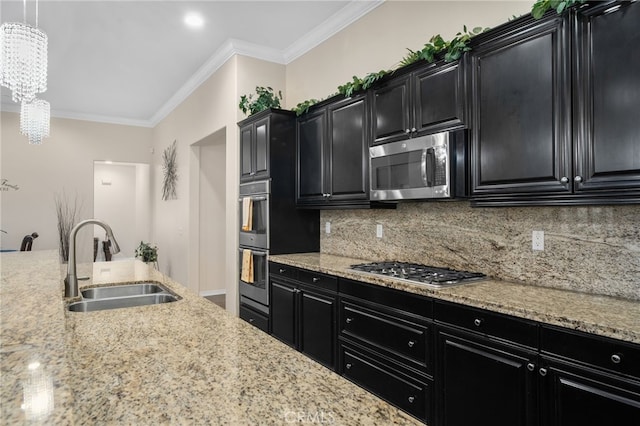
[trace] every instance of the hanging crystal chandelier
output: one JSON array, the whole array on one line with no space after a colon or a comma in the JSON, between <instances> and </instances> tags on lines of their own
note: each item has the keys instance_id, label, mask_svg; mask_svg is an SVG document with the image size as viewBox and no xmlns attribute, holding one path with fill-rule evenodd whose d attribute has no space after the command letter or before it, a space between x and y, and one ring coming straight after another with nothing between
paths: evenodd
<instances>
[{"instance_id":1,"label":"hanging crystal chandelier","mask_svg":"<svg viewBox=\"0 0 640 426\"><path fill-rule=\"evenodd\" d=\"M20 126L20 130L23 135L27 135L30 144L42 144L43 137L48 137L50 132L50 105L47 101L40 99L35 99L30 102L22 102L21 107Z\"/></svg>"},{"instance_id":2,"label":"hanging crystal chandelier","mask_svg":"<svg viewBox=\"0 0 640 426\"><path fill-rule=\"evenodd\" d=\"M0 27L0 84L6 87L12 91L12 101L17 102L28 102L34 99L37 94L47 90L47 59L48 39L47 34L37 28L38 22L38 4L36 0L36 27L26 24L26 0L23 0L24 23L11 22L3 23Z\"/></svg>"}]
</instances>

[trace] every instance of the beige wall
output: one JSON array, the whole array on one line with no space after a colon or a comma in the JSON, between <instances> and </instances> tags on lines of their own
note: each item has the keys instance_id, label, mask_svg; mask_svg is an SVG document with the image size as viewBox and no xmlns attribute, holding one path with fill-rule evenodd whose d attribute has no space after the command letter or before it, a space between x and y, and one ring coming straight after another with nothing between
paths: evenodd
<instances>
[{"instance_id":1,"label":"beige wall","mask_svg":"<svg viewBox=\"0 0 640 426\"><path fill-rule=\"evenodd\" d=\"M350 80L353 75L361 77L371 72L376 72L383 69L394 69L407 53L407 48L418 51L434 34L440 34L446 39L450 39L466 25L470 29L477 26L486 27L494 27L507 21L512 15L521 15L530 11L533 1L388 1L309 52L287 65L286 70L287 96L287 106L291 108L303 101L314 98L323 99L336 92L338 86Z\"/></svg>"},{"instance_id":2,"label":"beige wall","mask_svg":"<svg viewBox=\"0 0 640 426\"><path fill-rule=\"evenodd\" d=\"M43 145L29 145L26 137L19 133L19 113L1 112L2 123L0 144L1 162L1 178L19 186L19 191L0 191L1 214L0 219L0 228L9 233L0 233L2 249L19 248L22 237L35 231L39 233L39 238L34 242L33 249L58 249L57 218L55 211L54 195L65 192L72 199L77 196L83 207L80 219L93 218L93 182L94 160L111 160L117 162L130 162L149 163L152 131L147 128L107 124L78 120L52 118L50 126L51 137L44 139ZM86 229L79 233L78 251L81 260L91 260L93 229ZM119 230L113 229L117 239Z\"/></svg>"}]
</instances>

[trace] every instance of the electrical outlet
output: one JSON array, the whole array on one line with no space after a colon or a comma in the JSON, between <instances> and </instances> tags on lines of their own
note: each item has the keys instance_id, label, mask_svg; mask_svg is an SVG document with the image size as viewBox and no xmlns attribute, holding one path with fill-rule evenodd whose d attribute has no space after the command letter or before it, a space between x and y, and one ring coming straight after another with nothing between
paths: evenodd
<instances>
[{"instance_id":1,"label":"electrical outlet","mask_svg":"<svg viewBox=\"0 0 640 426\"><path fill-rule=\"evenodd\" d=\"M325 225L325 232L326 234L330 234L331 232L331 224L330 222L326 222Z\"/></svg>"},{"instance_id":2,"label":"electrical outlet","mask_svg":"<svg viewBox=\"0 0 640 426\"><path fill-rule=\"evenodd\" d=\"M376 234L377 238L382 238L383 236L383 228L382 224L377 224L376 227Z\"/></svg>"},{"instance_id":3,"label":"electrical outlet","mask_svg":"<svg viewBox=\"0 0 640 426\"><path fill-rule=\"evenodd\" d=\"M535 231L535 229L532 233L532 249L535 251L544 251L544 231Z\"/></svg>"}]
</instances>

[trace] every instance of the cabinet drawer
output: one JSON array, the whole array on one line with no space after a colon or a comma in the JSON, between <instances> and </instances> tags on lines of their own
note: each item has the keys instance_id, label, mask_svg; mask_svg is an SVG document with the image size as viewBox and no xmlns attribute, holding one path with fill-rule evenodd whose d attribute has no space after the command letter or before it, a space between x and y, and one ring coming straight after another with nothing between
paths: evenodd
<instances>
[{"instance_id":1,"label":"cabinet drawer","mask_svg":"<svg viewBox=\"0 0 640 426\"><path fill-rule=\"evenodd\" d=\"M440 302L436 302L434 308L434 320L460 327L485 335L494 337L534 348L538 346L538 327L536 323L480 309L454 304Z\"/></svg>"},{"instance_id":2,"label":"cabinet drawer","mask_svg":"<svg viewBox=\"0 0 640 426\"><path fill-rule=\"evenodd\" d=\"M640 346L618 340L595 336L550 326L543 326L541 333L541 350L545 353L554 355L620 373L640 378Z\"/></svg>"},{"instance_id":3,"label":"cabinet drawer","mask_svg":"<svg viewBox=\"0 0 640 426\"><path fill-rule=\"evenodd\" d=\"M305 270L298 270L298 280L302 283L307 284L326 289L333 292L337 292L337 277L331 276L316 272Z\"/></svg>"},{"instance_id":4,"label":"cabinet drawer","mask_svg":"<svg viewBox=\"0 0 640 426\"><path fill-rule=\"evenodd\" d=\"M430 406L431 390L429 385L412 379L403 373L381 363L377 362L363 354L348 347L342 346L341 350L342 368L343 376L382 398L401 409L422 420L427 420L428 407Z\"/></svg>"},{"instance_id":5,"label":"cabinet drawer","mask_svg":"<svg viewBox=\"0 0 640 426\"><path fill-rule=\"evenodd\" d=\"M341 311L340 318L342 335L360 340L372 345L377 349L382 349L415 361L423 367L427 367L428 327L402 318L396 315L392 316L383 312L358 305L342 300L341 305Z\"/></svg>"},{"instance_id":6,"label":"cabinet drawer","mask_svg":"<svg viewBox=\"0 0 640 426\"><path fill-rule=\"evenodd\" d=\"M271 262L269 264L269 272L271 275L293 279L297 279L298 274L298 270L297 268L282 264Z\"/></svg>"},{"instance_id":7,"label":"cabinet drawer","mask_svg":"<svg viewBox=\"0 0 640 426\"><path fill-rule=\"evenodd\" d=\"M384 306L413 314L425 318L431 318L433 310L433 303L432 299L407 292L352 280L340 278L339 285L341 294L352 296L356 298L379 304Z\"/></svg>"},{"instance_id":8,"label":"cabinet drawer","mask_svg":"<svg viewBox=\"0 0 640 426\"><path fill-rule=\"evenodd\" d=\"M269 332L268 327L268 317L249 308L243 305L240 305L239 314L240 318L248 322L263 331L267 333Z\"/></svg>"}]
</instances>

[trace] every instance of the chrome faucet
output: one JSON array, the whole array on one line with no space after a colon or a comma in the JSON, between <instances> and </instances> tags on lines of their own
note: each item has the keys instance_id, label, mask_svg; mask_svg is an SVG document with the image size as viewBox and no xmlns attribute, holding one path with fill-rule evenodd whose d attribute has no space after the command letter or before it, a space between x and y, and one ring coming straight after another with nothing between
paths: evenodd
<instances>
[{"instance_id":1,"label":"chrome faucet","mask_svg":"<svg viewBox=\"0 0 640 426\"><path fill-rule=\"evenodd\" d=\"M120 249L118 244L109 225L97 219L87 219L76 224L70 233L69 242L69 248L68 271L65 281L65 298L76 297L79 295L78 286L78 281L76 263L76 235L80 228L86 225L92 224L101 226L106 232L108 241L111 241L112 245L112 253L114 254L118 253Z\"/></svg>"}]
</instances>

